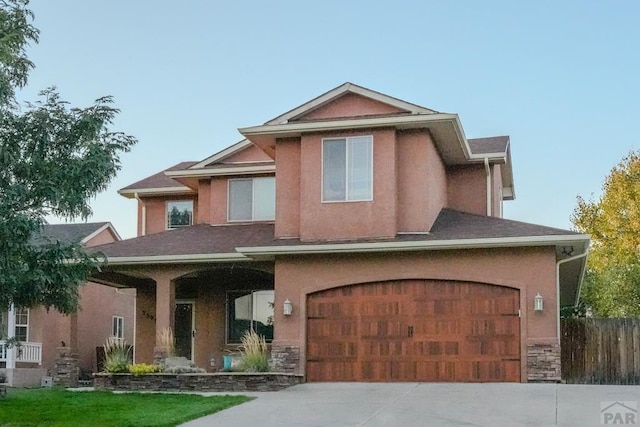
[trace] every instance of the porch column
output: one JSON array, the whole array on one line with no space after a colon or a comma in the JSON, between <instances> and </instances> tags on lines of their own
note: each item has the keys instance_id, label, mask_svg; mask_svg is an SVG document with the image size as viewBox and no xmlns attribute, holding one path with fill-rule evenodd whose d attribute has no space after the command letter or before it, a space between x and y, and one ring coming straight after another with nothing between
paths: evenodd
<instances>
[{"instance_id":1,"label":"porch column","mask_svg":"<svg viewBox=\"0 0 640 427\"><path fill-rule=\"evenodd\" d=\"M15 335L15 308L12 303L8 311L7 328L7 334L8 338L13 338ZM15 368L16 349L15 345L8 349L7 350L7 357L6 368L11 369Z\"/></svg>"},{"instance_id":2,"label":"porch column","mask_svg":"<svg viewBox=\"0 0 640 427\"><path fill-rule=\"evenodd\" d=\"M175 283L172 279L171 275L165 274L156 276L156 329L156 338L154 352L154 361L160 361L166 357L168 350L167 344L160 341L160 333L167 328L173 328L174 324L175 308Z\"/></svg>"}]
</instances>

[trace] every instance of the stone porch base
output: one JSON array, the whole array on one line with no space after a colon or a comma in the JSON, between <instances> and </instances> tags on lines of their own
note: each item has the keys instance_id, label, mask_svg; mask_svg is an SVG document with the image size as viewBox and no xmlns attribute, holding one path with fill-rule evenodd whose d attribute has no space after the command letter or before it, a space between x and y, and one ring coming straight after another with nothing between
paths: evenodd
<instances>
[{"instance_id":1,"label":"stone porch base","mask_svg":"<svg viewBox=\"0 0 640 427\"><path fill-rule=\"evenodd\" d=\"M232 392L257 391L277 391L304 382L301 375L282 373L216 373L194 374L172 374L166 373L146 374L135 376L131 374L120 374L98 373L94 375L94 386L96 390L149 391L189 391Z\"/></svg>"}]
</instances>

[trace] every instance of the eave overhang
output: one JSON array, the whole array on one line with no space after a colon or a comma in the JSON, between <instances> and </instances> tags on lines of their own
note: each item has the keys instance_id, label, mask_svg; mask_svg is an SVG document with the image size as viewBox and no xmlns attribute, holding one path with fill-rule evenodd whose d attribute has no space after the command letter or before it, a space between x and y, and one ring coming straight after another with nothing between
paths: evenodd
<instances>
[{"instance_id":1,"label":"eave overhang","mask_svg":"<svg viewBox=\"0 0 640 427\"><path fill-rule=\"evenodd\" d=\"M254 260L240 253L234 253L197 254L169 255L143 256L115 257L106 257L108 266L143 265L176 264L194 264L206 262L228 262L251 261Z\"/></svg>"},{"instance_id":2,"label":"eave overhang","mask_svg":"<svg viewBox=\"0 0 640 427\"><path fill-rule=\"evenodd\" d=\"M275 158L275 149L276 139L298 137L308 133L338 130L371 129L387 127L393 127L400 130L425 128L429 129L446 163L450 164L463 163L466 159L473 158L470 147L466 140L460 121L457 114L448 114L438 113L401 116L347 119L263 125L238 129L240 133L260 148L272 158Z\"/></svg>"},{"instance_id":3,"label":"eave overhang","mask_svg":"<svg viewBox=\"0 0 640 427\"><path fill-rule=\"evenodd\" d=\"M459 118L457 114L439 113L432 114L418 114L403 116L345 119L308 122L297 122L278 124L271 124L237 129L242 135L261 149L273 159L276 155L276 140L282 138L291 138L300 137L305 134L331 131L385 128L391 127L399 130L420 129L428 129L434 142L446 165L457 165L484 162L485 158L492 164L508 164L503 173L503 181L505 188L504 198L508 200L513 198L512 178L509 163L510 151L494 153L472 153Z\"/></svg>"},{"instance_id":4,"label":"eave overhang","mask_svg":"<svg viewBox=\"0 0 640 427\"><path fill-rule=\"evenodd\" d=\"M237 167L211 168L195 169L191 170L169 171L165 172L166 175L174 179L183 178L195 178L217 176L240 175L270 173L275 173L275 164L266 164L264 165L243 166Z\"/></svg>"},{"instance_id":5,"label":"eave overhang","mask_svg":"<svg viewBox=\"0 0 640 427\"><path fill-rule=\"evenodd\" d=\"M168 187L146 188L134 189L136 188L118 190L118 194L124 197L131 199L135 198L136 194L139 196L144 196L148 197L153 196L178 195L187 195L196 194L197 192L190 188L185 186L176 186L174 187Z\"/></svg>"},{"instance_id":6,"label":"eave overhang","mask_svg":"<svg viewBox=\"0 0 640 427\"><path fill-rule=\"evenodd\" d=\"M229 167L190 169L175 171L166 171L165 175L195 190L198 188L200 178L209 178L217 176L249 176L265 174L275 174L275 164L269 163L262 165L258 165L244 166L240 165Z\"/></svg>"},{"instance_id":7,"label":"eave overhang","mask_svg":"<svg viewBox=\"0 0 640 427\"><path fill-rule=\"evenodd\" d=\"M334 254L409 251L442 250L450 250L488 248L515 247L588 245L589 235L573 234L571 235L532 236L521 237L441 240L424 240L418 241L350 243L317 244L252 247L241 247L235 248L238 252L253 259L271 260L280 255Z\"/></svg>"}]
</instances>

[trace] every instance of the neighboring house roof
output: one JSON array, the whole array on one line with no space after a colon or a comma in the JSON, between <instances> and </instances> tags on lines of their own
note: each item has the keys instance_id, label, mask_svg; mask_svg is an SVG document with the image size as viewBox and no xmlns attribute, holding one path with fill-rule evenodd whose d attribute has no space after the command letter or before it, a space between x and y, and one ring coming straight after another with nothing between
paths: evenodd
<instances>
[{"instance_id":1,"label":"neighboring house roof","mask_svg":"<svg viewBox=\"0 0 640 427\"><path fill-rule=\"evenodd\" d=\"M146 178L120 189L118 193L126 197L131 198L135 197L136 193L143 195L152 195L169 193L173 194L178 193L193 193L193 191L179 182L166 175L165 172L184 170L197 163L194 161L186 161L177 164L171 167Z\"/></svg>"},{"instance_id":2,"label":"neighboring house roof","mask_svg":"<svg viewBox=\"0 0 640 427\"><path fill-rule=\"evenodd\" d=\"M40 234L34 238L34 243L43 243L49 241L58 241L68 243L86 243L105 229L109 228L117 240L122 240L113 227L110 222L97 222L95 223L63 224L46 224Z\"/></svg>"}]
</instances>

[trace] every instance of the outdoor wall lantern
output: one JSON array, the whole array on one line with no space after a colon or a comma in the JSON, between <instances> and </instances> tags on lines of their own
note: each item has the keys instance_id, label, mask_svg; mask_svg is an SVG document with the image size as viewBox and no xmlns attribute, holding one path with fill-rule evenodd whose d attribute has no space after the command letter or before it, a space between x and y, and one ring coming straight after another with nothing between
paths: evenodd
<instances>
[{"instance_id":1,"label":"outdoor wall lantern","mask_svg":"<svg viewBox=\"0 0 640 427\"><path fill-rule=\"evenodd\" d=\"M283 304L283 315L288 316L290 316L292 313L293 307L291 301L288 299L286 299Z\"/></svg>"},{"instance_id":2,"label":"outdoor wall lantern","mask_svg":"<svg viewBox=\"0 0 640 427\"><path fill-rule=\"evenodd\" d=\"M534 310L537 311L543 311L543 307L544 301L543 303L543 298L538 292L537 294L534 298Z\"/></svg>"}]
</instances>

